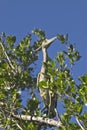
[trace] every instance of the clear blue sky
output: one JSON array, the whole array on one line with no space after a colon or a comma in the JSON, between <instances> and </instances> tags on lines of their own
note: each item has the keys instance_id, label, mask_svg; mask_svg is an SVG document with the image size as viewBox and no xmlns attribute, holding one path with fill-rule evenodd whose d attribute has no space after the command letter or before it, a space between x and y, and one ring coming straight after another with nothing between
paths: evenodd
<instances>
[{"instance_id":1,"label":"clear blue sky","mask_svg":"<svg viewBox=\"0 0 87 130\"><path fill-rule=\"evenodd\" d=\"M5 32L8 36L8 34L12 34L16 36L19 41L23 37L33 29L37 27L42 29L46 31L47 35L48 39L49 38L59 33L61 33L66 34L68 31L70 41L76 43L76 45L80 52L82 57L80 61L81 62L76 63L74 73L76 76L81 75L85 73L87 73L87 0L0 0L0 32ZM58 49L58 44L52 46L51 49L51 55L54 55Z\"/></svg>"}]
</instances>

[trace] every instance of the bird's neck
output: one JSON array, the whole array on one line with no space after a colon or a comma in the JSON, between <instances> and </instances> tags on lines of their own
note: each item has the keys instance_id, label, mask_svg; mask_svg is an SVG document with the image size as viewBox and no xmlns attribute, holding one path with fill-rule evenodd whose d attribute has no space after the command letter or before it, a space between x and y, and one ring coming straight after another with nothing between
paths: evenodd
<instances>
[{"instance_id":1,"label":"bird's neck","mask_svg":"<svg viewBox=\"0 0 87 130\"><path fill-rule=\"evenodd\" d=\"M47 48L43 48L42 50L43 54L43 63L46 63L48 59Z\"/></svg>"}]
</instances>

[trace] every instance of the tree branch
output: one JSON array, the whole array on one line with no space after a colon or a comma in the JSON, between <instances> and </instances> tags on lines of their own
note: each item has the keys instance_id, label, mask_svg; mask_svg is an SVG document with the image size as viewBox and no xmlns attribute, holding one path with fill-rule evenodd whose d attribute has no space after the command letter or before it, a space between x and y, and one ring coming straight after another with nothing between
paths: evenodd
<instances>
[{"instance_id":1,"label":"tree branch","mask_svg":"<svg viewBox=\"0 0 87 130\"><path fill-rule=\"evenodd\" d=\"M75 117L78 124L82 130L85 130L79 120L78 117Z\"/></svg>"},{"instance_id":2,"label":"tree branch","mask_svg":"<svg viewBox=\"0 0 87 130\"><path fill-rule=\"evenodd\" d=\"M0 44L4 53L5 57L6 55L6 59L7 59L10 66L14 71L15 69L10 60L6 52L2 43L1 41Z\"/></svg>"},{"instance_id":3,"label":"tree branch","mask_svg":"<svg viewBox=\"0 0 87 130\"><path fill-rule=\"evenodd\" d=\"M17 123L18 128L21 130L23 130L19 124Z\"/></svg>"},{"instance_id":4,"label":"tree branch","mask_svg":"<svg viewBox=\"0 0 87 130\"><path fill-rule=\"evenodd\" d=\"M13 120L11 120L15 123L16 123L17 127L21 130L23 130L21 126L17 123Z\"/></svg>"},{"instance_id":5,"label":"tree branch","mask_svg":"<svg viewBox=\"0 0 87 130\"><path fill-rule=\"evenodd\" d=\"M18 119L21 119L27 121L31 121L31 120L35 122L46 123L44 124L60 127L58 126L63 127L65 126L59 121L53 120L55 119L46 118L34 116L27 115L29 116L25 115L18 115L12 114L12 116Z\"/></svg>"}]
</instances>

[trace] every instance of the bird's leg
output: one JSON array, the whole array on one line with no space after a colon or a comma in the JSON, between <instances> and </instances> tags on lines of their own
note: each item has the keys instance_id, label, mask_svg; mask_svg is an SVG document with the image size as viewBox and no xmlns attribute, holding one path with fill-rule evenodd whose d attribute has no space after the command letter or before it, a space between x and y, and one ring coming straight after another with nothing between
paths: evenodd
<instances>
[{"instance_id":1,"label":"bird's leg","mask_svg":"<svg viewBox=\"0 0 87 130\"><path fill-rule=\"evenodd\" d=\"M51 95L49 91L49 100L48 111L48 117L50 117L50 113L51 105Z\"/></svg>"},{"instance_id":2,"label":"bird's leg","mask_svg":"<svg viewBox=\"0 0 87 130\"><path fill-rule=\"evenodd\" d=\"M61 120L59 113L56 108L54 110L56 114L56 117L59 123Z\"/></svg>"},{"instance_id":3,"label":"bird's leg","mask_svg":"<svg viewBox=\"0 0 87 130\"><path fill-rule=\"evenodd\" d=\"M47 107L46 106L42 108L41 113L43 113Z\"/></svg>"}]
</instances>

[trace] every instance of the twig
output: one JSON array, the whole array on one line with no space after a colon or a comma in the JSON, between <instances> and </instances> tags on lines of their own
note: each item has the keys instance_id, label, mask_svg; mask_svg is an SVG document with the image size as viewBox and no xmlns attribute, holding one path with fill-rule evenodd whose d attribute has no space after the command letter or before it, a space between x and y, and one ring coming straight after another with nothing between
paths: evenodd
<instances>
[{"instance_id":1,"label":"twig","mask_svg":"<svg viewBox=\"0 0 87 130\"><path fill-rule=\"evenodd\" d=\"M6 52L2 43L1 41L0 44L5 55L7 60L8 60L8 62L10 66L14 71L15 69L10 60Z\"/></svg>"},{"instance_id":2,"label":"twig","mask_svg":"<svg viewBox=\"0 0 87 130\"><path fill-rule=\"evenodd\" d=\"M56 108L54 110L56 114L57 120L61 122L61 119L59 113Z\"/></svg>"},{"instance_id":3,"label":"twig","mask_svg":"<svg viewBox=\"0 0 87 130\"><path fill-rule=\"evenodd\" d=\"M17 124L18 128L21 130L23 130L19 124Z\"/></svg>"},{"instance_id":4,"label":"twig","mask_svg":"<svg viewBox=\"0 0 87 130\"><path fill-rule=\"evenodd\" d=\"M79 120L77 116L75 117L78 124L82 130L85 130Z\"/></svg>"},{"instance_id":5,"label":"twig","mask_svg":"<svg viewBox=\"0 0 87 130\"><path fill-rule=\"evenodd\" d=\"M19 124L17 123L13 120L11 120L15 123L16 123L17 127L21 130L23 130Z\"/></svg>"},{"instance_id":6,"label":"twig","mask_svg":"<svg viewBox=\"0 0 87 130\"><path fill-rule=\"evenodd\" d=\"M34 49L34 53L36 53L41 50L42 46L38 47L35 51Z\"/></svg>"}]
</instances>

